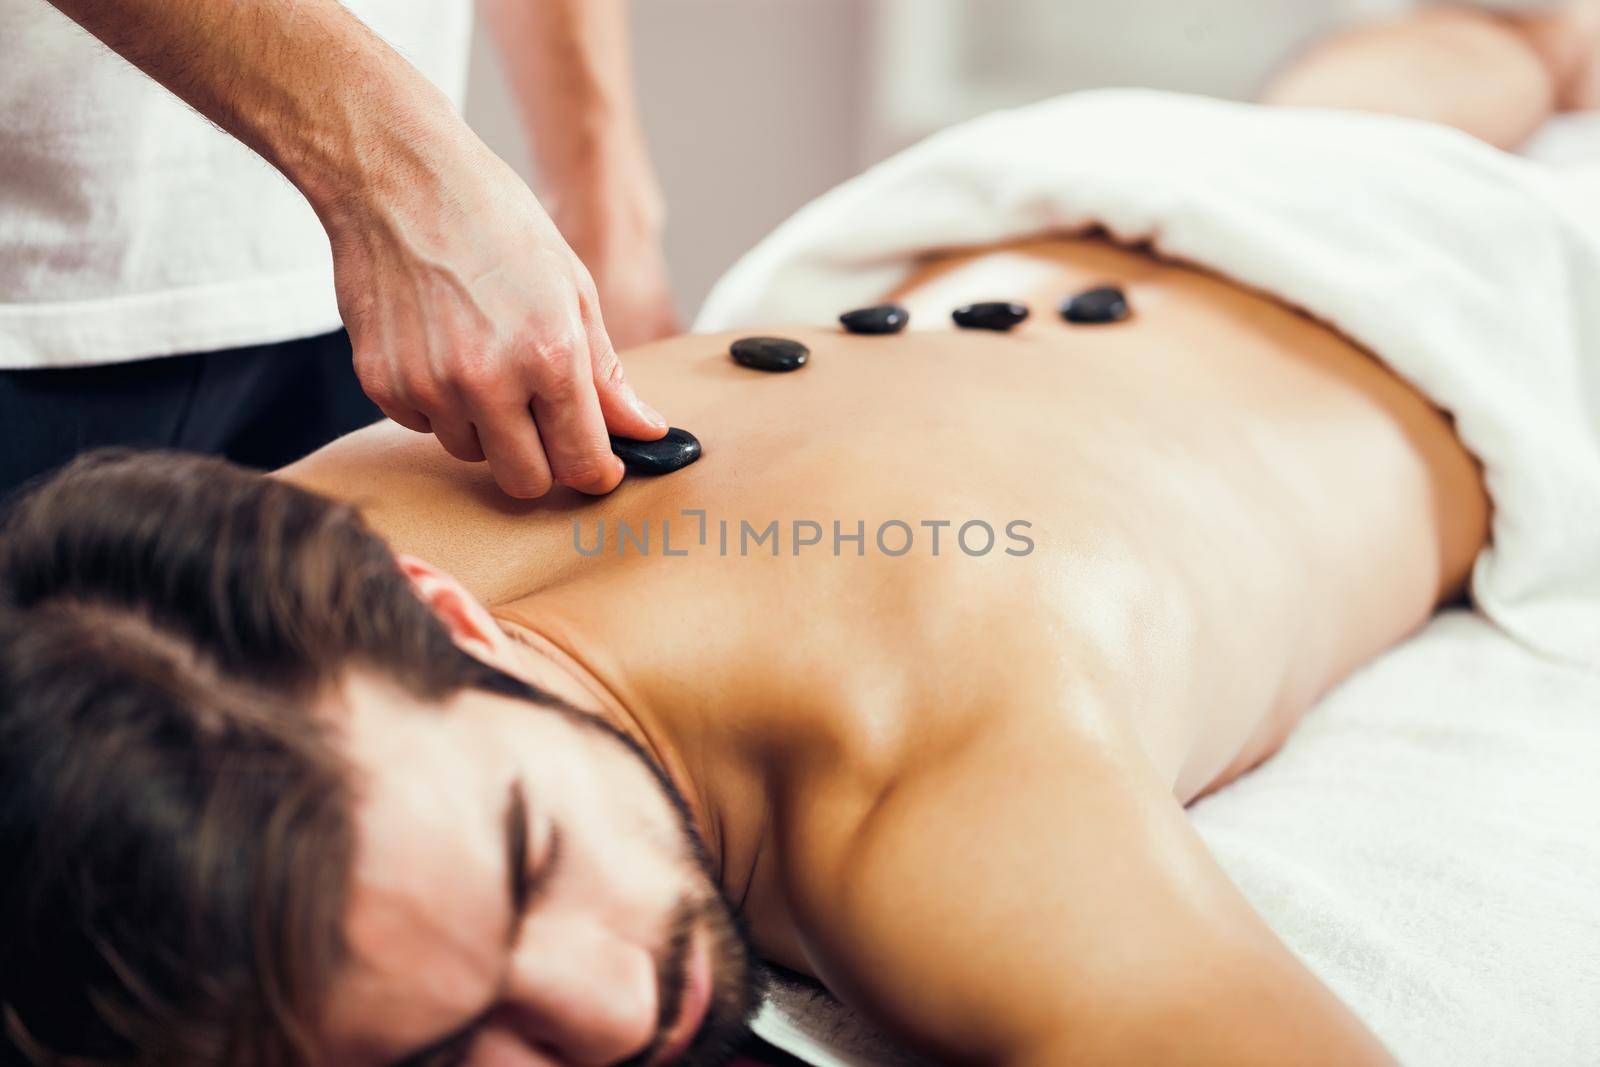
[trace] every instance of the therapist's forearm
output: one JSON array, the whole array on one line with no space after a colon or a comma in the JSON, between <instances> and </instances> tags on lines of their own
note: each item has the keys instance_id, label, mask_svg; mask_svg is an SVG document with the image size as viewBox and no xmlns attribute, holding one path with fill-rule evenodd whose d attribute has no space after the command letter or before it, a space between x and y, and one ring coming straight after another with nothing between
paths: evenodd
<instances>
[{"instance_id":1,"label":"therapist's forearm","mask_svg":"<svg viewBox=\"0 0 1600 1067\"><path fill-rule=\"evenodd\" d=\"M406 183L409 172L434 166L472 145L474 139L441 92L336 0L51 0L54 6L180 98L269 161L299 188L326 222L357 200L370 200Z\"/></svg>"},{"instance_id":2,"label":"therapist's forearm","mask_svg":"<svg viewBox=\"0 0 1600 1067\"><path fill-rule=\"evenodd\" d=\"M560 220L587 223L590 213L630 213L628 223L646 229L659 227L662 213L660 193L638 114L632 72L626 0L479 0L480 8L496 33L509 79L525 123L550 210Z\"/></svg>"},{"instance_id":3,"label":"therapist's forearm","mask_svg":"<svg viewBox=\"0 0 1600 1067\"><path fill-rule=\"evenodd\" d=\"M1266 102L1296 106L1347 108L1409 116L1454 126L1502 148L1518 146L1553 112L1561 94L1561 73L1533 43L1523 24L1484 13L1459 9L1436 9L1337 35L1320 44L1283 71L1264 95Z\"/></svg>"},{"instance_id":4,"label":"therapist's forearm","mask_svg":"<svg viewBox=\"0 0 1600 1067\"><path fill-rule=\"evenodd\" d=\"M633 83L627 0L480 0L480 6L496 36L542 180L542 197L564 237L587 266L597 286L607 326L619 347L647 343L681 330L674 308L663 242L664 215L663 196L646 143Z\"/></svg>"}]
</instances>

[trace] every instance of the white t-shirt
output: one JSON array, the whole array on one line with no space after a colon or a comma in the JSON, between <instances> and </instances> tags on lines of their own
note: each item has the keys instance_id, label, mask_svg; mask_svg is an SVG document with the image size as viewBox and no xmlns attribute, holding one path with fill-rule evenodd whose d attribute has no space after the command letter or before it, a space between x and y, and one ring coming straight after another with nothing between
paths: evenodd
<instances>
[{"instance_id":1,"label":"white t-shirt","mask_svg":"<svg viewBox=\"0 0 1600 1067\"><path fill-rule=\"evenodd\" d=\"M328 240L306 201L276 170L112 52L43 0L0 0L0 369L97 364L290 340L338 329ZM464 93L472 14L470 0L346 0L349 7L460 105Z\"/></svg>"}]
</instances>

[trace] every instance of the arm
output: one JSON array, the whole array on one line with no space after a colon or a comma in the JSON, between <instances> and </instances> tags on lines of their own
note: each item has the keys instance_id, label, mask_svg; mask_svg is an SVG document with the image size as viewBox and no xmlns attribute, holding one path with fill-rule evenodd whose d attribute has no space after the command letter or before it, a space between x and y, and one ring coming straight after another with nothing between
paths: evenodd
<instances>
[{"instance_id":1,"label":"arm","mask_svg":"<svg viewBox=\"0 0 1600 1067\"><path fill-rule=\"evenodd\" d=\"M607 492L622 478L622 467L610 451L606 431L644 439L661 436L666 424L638 402L627 382L601 322L591 279L526 186L474 136L434 86L334 0L53 0L63 12L278 168L306 196L331 238L340 312L351 334L357 372L366 391L392 419L414 430L435 433L450 453L469 462L487 458L502 489L516 496L541 496L554 481L590 492Z\"/></svg>"},{"instance_id":2,"label":"arm","mask_svg":"<svg viewBox=\"0 0 1600 1067\"><path fill-rule=\"evenodd\" d=\"M662 200L635 103L625 1L619 0L480 0L480 7L493 26L556 222L596 281L612 337L622 348L655 340L681 330L671 304L661 240Z\"/></svg>"},{"instance_id":3,"label":"arm","mask_svg":"<svg viewBox=\"0 0 1600 1067\"><path fill-rule=\"evenodd\" d=\"M1279 943L1214 864L1180 808L1130 741L1118 739L1116 727L1040 715L1028 729L988 734L896 781L859 822L838 819L837 807L820 817L835 825L810 829L793 894L817 976L853 1005L939 1060L1009 1065L1178 1063L1238 1067L1289 1063L1352 1066L1392 1063L1380 1044Z\"/></svg>"},{"instance_id":4,"label":"arm","mask_svg":"<svg viewBox=\"0 0 1600 1067\"><path fill-rule=\"evenodd\" d=\"M1348 108L1404 115L1452 125L1502 148L1516 147L1558 108L1572 102L1597 45L1595 10L1583 3L1536 17L1510 17L1461 8L1436 8L1336 35L1318 45L1280 74L1264 95L1264 101L1281 105Z\"/></svg>"}]
</instances>

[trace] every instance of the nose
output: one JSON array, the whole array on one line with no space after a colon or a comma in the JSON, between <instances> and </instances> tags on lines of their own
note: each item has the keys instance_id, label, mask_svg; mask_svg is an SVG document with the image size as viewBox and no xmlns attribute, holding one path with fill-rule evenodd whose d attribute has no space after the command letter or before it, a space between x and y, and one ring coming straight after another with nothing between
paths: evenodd
<instances>
[{"instance_id":1,"label":"nose","mask_svg":"<svg viewBox=\"0 0 1600 1067\"><path fill-rule=\"evenodd\" d=\"M604 1067L642 1053L657 1035L659 1011L656 963L647 947L622 940L591 921L572 919L531 923L524 931L511 964L510 981L499 1013L501 1024L531 1045L577 1067Z\"/></svg>"}]
</instances>

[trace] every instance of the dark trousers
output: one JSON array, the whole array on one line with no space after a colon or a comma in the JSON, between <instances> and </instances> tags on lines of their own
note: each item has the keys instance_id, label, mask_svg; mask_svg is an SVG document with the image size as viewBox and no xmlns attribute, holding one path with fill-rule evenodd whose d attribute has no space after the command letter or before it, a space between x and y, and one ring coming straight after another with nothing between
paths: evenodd
<instances>
[{"instance_id":1,"label":"dark trousers","mask_svg":"<svg viewBox=\"0 0 1600 1067\"><path fill-rule=\"evenodd\" d=\"M85 451L111 445L175 449L219 455L247 466L272 470L302 457L338 436L383 417L363 393L353 371L348 336L341 332L282 343L92 367L54 369L0 370L0 506L18 487L53 470Z\"/></svg>"}]
</instances>

